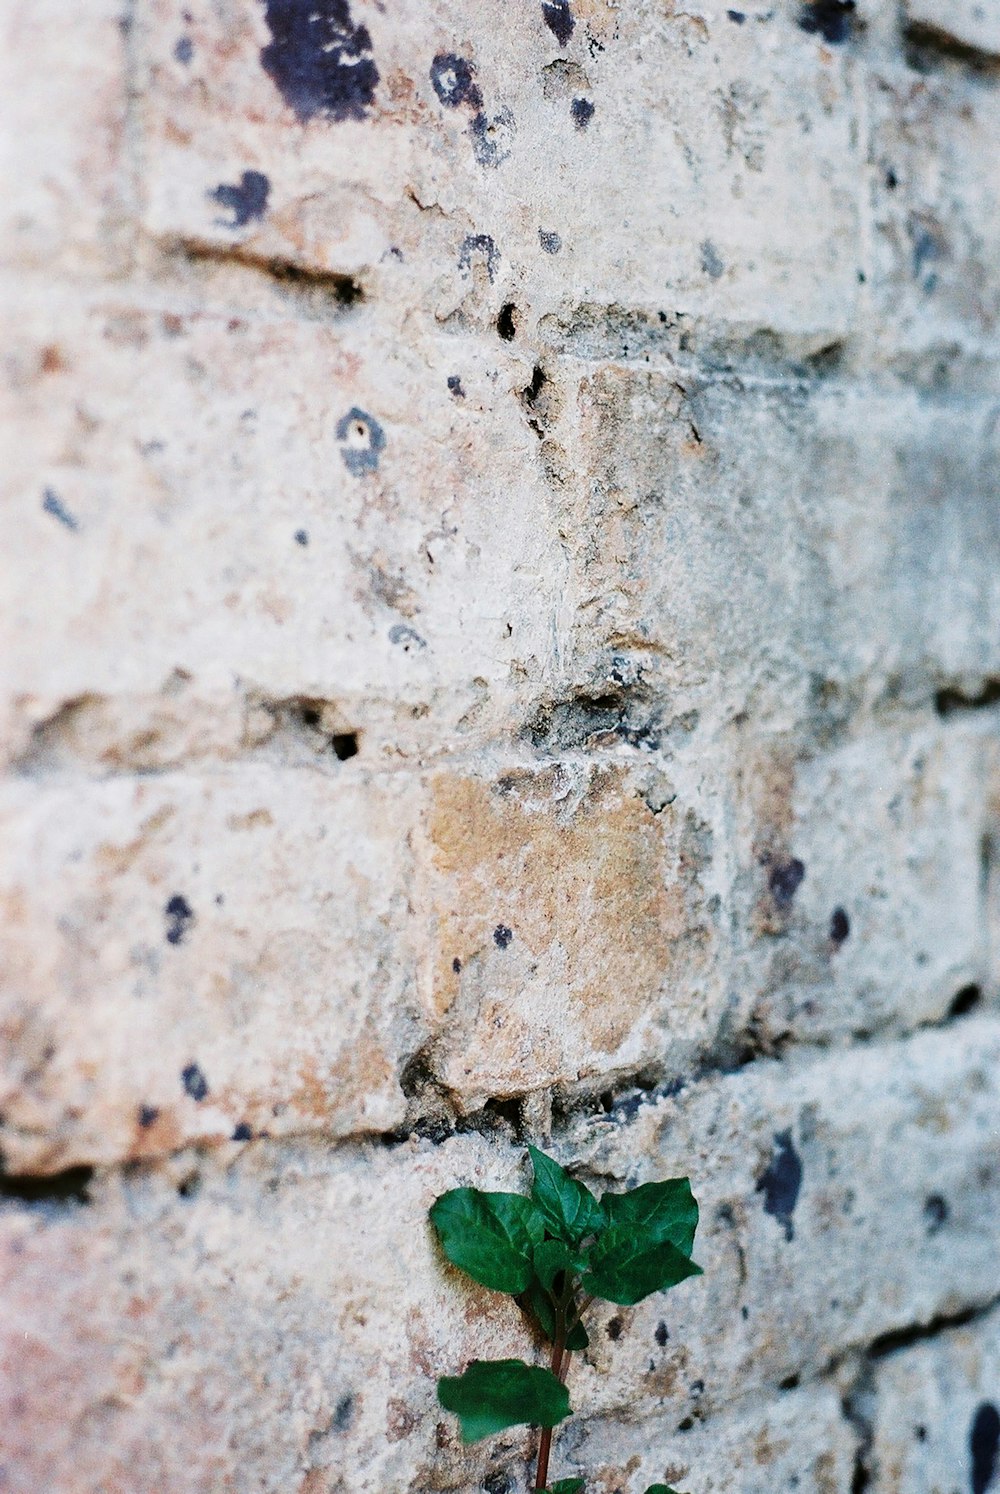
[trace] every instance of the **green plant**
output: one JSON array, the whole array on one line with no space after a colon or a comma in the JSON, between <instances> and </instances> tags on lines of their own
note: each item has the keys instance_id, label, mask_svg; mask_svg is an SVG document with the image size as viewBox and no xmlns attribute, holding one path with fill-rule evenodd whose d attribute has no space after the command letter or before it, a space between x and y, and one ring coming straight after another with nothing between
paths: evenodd
<instances>
[{"instance_id":1,"label":"green plant","mask_svg":"<svg viewBox=\"0 0 1000 1494\"><path fill-rule=\"evenodd\" d=\"M528 1148L535 1175L530 1196L457 1187L438 1197L429 1214L446 1258L479 1284L515 1297L552 1347L549 1370L517 1360L472 1361L461 1376L440 1378L437 1395L442 1406L459 1417L463 1441L471 1442L514 1425L529 1424L541 1427L534 1488L552 1494L580 1494L585 1481L575 1477L548 1484L552 1431L571 1411L565 1383L572 1353L586 1348L589 1340L582 1318L597 1299L628 1306L702 1272L691 1258L699 1211L687 1177L646 1184L623 1193L604 1193L599 1200L560 1165L533 1146ZM645 1494L674 1494L666 1485L653 1485Z\"/></svg>"}]
</instances>

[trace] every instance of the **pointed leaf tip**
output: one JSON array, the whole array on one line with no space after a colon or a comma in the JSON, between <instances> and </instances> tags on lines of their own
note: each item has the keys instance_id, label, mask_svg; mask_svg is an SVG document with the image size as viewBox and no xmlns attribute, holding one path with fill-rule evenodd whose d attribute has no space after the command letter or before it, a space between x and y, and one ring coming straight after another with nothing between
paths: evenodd
<instances>
[{"instance_id":1,"label":"pointed leaf tip","mask_svg":"<svg viewBox=\"0 0 1000 1494\"><path fill-rule=\"evenodd\" d=\"M544 1217L549 1232L573 1245L589 1235L598 1233L607 1223L602 1206L586 1186L573 1177L553 1159L533 1146L529 1146L528 1150L534 1171L532 1199Z\"/></svg>"}]
</instances>

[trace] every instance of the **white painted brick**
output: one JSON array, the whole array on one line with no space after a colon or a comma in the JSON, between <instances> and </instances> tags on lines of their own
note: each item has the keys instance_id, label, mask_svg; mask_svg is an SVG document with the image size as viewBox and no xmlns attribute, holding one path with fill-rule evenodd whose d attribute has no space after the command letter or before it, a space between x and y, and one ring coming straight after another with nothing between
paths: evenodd
<instances>
[{"instance_id":1,"label":"white painted brick","mask_svg":"<svg viewBox=\"0 0 1000 1494\"><path fill-rule=\"evenodd\" d=\"M944 1330L926 1342L899 1349L876 1363L872 1382L873 1438L869 1458L873 1488L880 1494L924 1494L939 1490L986 1489L991 1487L1000 1462L998 1451L998 1384L1000 1380L1000 1314L995 1312L966 1326Z\"/></svg>"},{"instance_id":2,"label":"white painted brick","mask_svg":"<svg viewBox=\"0 0 1000 1494\"><path fill-rule=\"evenodd\" d=\"M487 234L495 247L493 275L530 321L539 306L615 302L833 336L850 322L858 285L859 159L847 54L798 28L793 12L750 5L746 25L734 24L721 0L670 13L651 3L618 9L600 0L578 8L564 46L546 25L541 7L513 7L494 0L475 9L442 1L392 17L365 0L351 6L351 25L366 28L378 83L360 118L315 115L299 124L261 61L273 39L262 8L233 0L183 22L181 0L160 0L142 25L144 150L148 161L146 223L154 236L337 271L376 271L389 299L436 306L438 314L478 314L466 240ZM248 169L268 179L264 214L238 227L217 197L219 186L239 187ZM451 73L434 59L450 55L474 72ZM541 233L558 236L559 252L545 252Z\"/></svg>"},{"instance_id":3,"label":"white painted brick","mask_svg":"<svg viewBox=\"0 0 1000 1494\"><path fill-rule=\"evenodd\" d=\"M0 204L0 262L75 276L121 265L132 232L126 216L128 193L125 165L127 9L119 0L89 0L75 7L70 17L59 0L37 0L29 7L9 4L0 18L0 92L5 106L0 144L4 190Z\"/></svg>"},{"instance_id":4,"label":"white painted brick","mask_svg":"<svg viewBox=\"0 0 1000 1494\"><path fill-rule=\"evenodd\" d=\"M1000 13L992 0L906 0L906 14L911 23L918 27L923 27L947 40L994 57L1000 55Z\"/></svg>"}]
</instances>

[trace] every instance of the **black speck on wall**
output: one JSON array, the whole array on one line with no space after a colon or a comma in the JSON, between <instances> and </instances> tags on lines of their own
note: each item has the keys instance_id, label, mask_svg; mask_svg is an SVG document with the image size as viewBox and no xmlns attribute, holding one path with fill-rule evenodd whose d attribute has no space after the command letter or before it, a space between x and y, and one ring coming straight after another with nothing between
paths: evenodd
<instances>
[{"instance_id":1,"label":"black speck on wall","mask_svg":"<svg viewBox=\"0 0 1000 1494\"><path fill-rule=\"evenodd\" d=\"M373 45L367 27L353 22L349 0L265 0L264 18L273 39L261 50L261 65L301 123L318 116L335 121L363 119L374 98L380 75L371 54Z\"/></svg>"},{"instance_id":2,"label":"black speck on wall","mask_svg":"<svg viewBox=\"0 0 1000 1494\"><path fill-rule=\"evenodd\" d=\"M494 942L498 948L505 949L509 946L513 938L513 932L509 927L501 923L495 929L493 935Z\"/></svg>"},{"instance_id":3,"label":"black speck on wall","mask_svg":"<svg viewBox=\"0 0 1000 1494\"><path fill-rule=\"evenodd\" d=\"M786 1240L791 1241L794 1237L793 1215L799 1195L803 1173L801 1161L795 1149L790 1128L775 1135L773 1155L767 1167L757 1180L756 1191L764 1194L764 1209L784 1227Z\"/></svg>"},{"instance_id":4,"label":"black speck on wall","mask_svg":"<svg viewBox=\"0 0 1000 1494\"><path fill-rule=\"evenodd\" d=\"M804 879L806 869L803 861L793 857L773 865L769 874L768 884L775 903L782 910L790 907L798 889Z\"/></svg>"},{"instance_id":5,"label":"black speck on wall","mask_svg":"<svg viewBox=\"0 0 1000 1494\"><path fill-rule=\"evenodd\" d=\"M1000 1413L994 1403L984 1402L977 1408L970 1431L970 1476L971 1494L987 1494L998 1468L998 1454L1000 1450Z\"/></svg>"},{"instance_id":6,"label":"black speck on wall","mask_svg":"<svg viewBox=\"0 0 1000 1494\"><path fill-rule=\"evenodd\" d=\"M243 171L239 184L222 183L209 192L208 196L233 216L223 225L232 228L240 228L263 217L266 211L270 188L270 182L266 175L256 170Z\"/></svg>"},{"instance_id":7,"label":"black speck on wall","mask_svg":"<svg viewBox=\"0 0 1000 1494\"><path fill-rule=\"evenodd\" d=\"M173 945L179 945L183 940L189 928L196 918L193 911L185 898L180 894L174 894L167 902L164 911L167 922L166 940Z\"/></svg>"},{"instance_id":8,"label":"black speck on wall","mask_svg":"<svg viewBox=\"0 0 1000 1494\"><path fill-rule=\"evenodd\" d=\"M798 22L799 27L807 33L820 35L824 41L833 44L845 43L850 37L852 28L852 18L856 8L855 0L812 0L802 7Z\"/></svg>"},{"instance_id":9,"label":"black speck on wall","mask_svg":"<svg viewBox=\"0 0 1000 1494\"><path fill-rule=\"evenodd\" d=\"M190 1097L199 1102L205 1099L210 1091L206 1078L197 1063L190 1063L182 1070L181 1079L184 1090Z\"/></svg>"}]
</instances>

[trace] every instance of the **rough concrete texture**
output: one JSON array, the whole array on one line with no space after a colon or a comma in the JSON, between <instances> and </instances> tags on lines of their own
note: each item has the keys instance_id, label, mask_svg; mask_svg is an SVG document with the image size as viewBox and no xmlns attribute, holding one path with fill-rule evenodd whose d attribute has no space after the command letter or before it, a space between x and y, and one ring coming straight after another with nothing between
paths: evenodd
<instances>
[{"instance_id":1,"label":"rough concrete texture","mask_svg":"<svg viewBox=\"0 0 1000 1494\"><path fill-rule=\"evenodd\" d=\"M426 1228L426 1207L448 1186L522 1187L527 1138L605 1188L688 1172L702 1205L699 1278L633 1309L601 1308L569 1378L576 1417L557 1438L553 1476L587 1475L589 1494L637 1494L655 1480L698 1494L988 1494L1000 1487L1000 531L995 483L1000 445L1000 21L992 0L465 0L89 0L71 9L39 0L0 16L5 190L0 197L3 638L0 680L0 1489L17 1494L475 1494L524 1494L534 1436L519 1429L467 1449L435 1403L434 1380L477 1357L538 1353L518 1310L445 1269Z\"/></svg>"}]
</instances>

